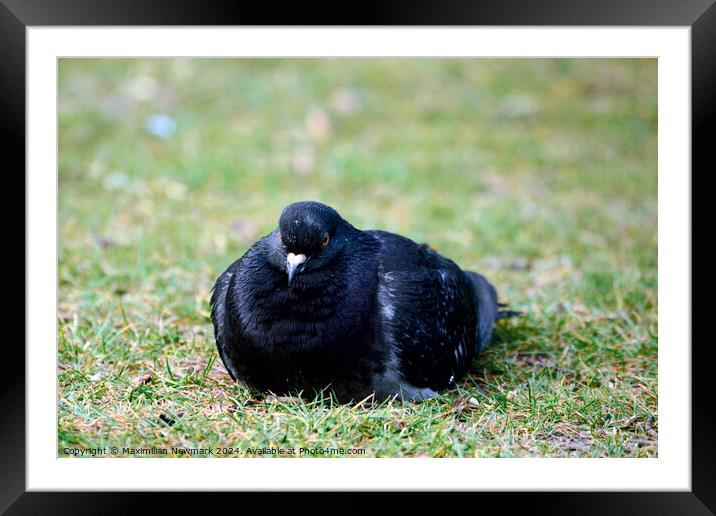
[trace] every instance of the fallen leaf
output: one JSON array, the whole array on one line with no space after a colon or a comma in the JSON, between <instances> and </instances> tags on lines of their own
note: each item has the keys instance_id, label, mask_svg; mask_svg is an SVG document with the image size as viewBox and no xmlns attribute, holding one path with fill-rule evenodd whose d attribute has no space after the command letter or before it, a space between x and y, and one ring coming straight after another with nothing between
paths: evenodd
<instances>
[{"instance_id":1,"label":"fallen leaf","mask_svg":"<svg viewBox=\"0 0 716 516\"><path fill-rule=\"evenodd\" d=\"M153 377L151 373L148 372L134 379L133 384L136 386L145 385L151 382L151 381Z\"/></svg>"}]
</instances>

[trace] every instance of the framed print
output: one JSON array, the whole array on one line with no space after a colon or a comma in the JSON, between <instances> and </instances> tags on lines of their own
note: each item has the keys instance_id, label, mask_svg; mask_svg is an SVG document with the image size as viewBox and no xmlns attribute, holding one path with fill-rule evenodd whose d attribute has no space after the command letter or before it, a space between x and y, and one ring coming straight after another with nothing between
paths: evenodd
<instances>
[{"instance_id":1,"label":"framed print","mask_svg":"<svg viewBox=\"0 0 716 516\"><path fill-rule=\"evenodd\" d=\"M705 167L708 128L713 122L715 8L711 2L623 2L590 7L578 2L509 3L425 8L378 4L357 12L353 21L293 8L274 13L230 3L136 6L5 1L0 9L2 23L4 143L25 173L25 343L6 374L2 508L14 513L126 510L128 491L531 491L517 499L542 512L713 513L714 499L707 352L693 331L709 303L692 301L691 278L711 262L691 258L693 236L710 215L694 213L693 169ZM7 266L19 268L17 253L7 253Z\"/></svg>"}]
</instances>

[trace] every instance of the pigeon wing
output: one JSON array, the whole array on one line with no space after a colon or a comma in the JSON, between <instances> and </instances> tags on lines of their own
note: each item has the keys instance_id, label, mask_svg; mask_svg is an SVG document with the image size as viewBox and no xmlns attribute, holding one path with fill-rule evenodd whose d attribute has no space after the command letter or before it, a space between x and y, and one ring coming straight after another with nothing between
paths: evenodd
<instances>
[{"instance_id":1,"label":"pigeon wing","mask_svg":"<svg viewBox=\"0 0 716 516\"><path fill-rule=\"evenodd\" d=\"M213 288L210 302L211 306L211 315L218 352L227 370L234 380L238 379L236 356L236 342L239 336L235 333L242 330L232 325L229 316L229 311L227 305L227 298L229 291L235 289L238 272L242 258L233 263L217 280Z\"/></svg>"},{"instance_id":2,"label":"pigeon wing","mask_svg":"<svg viewBox=\"0 0 716 516\"><path fill-rule=\"evenodd\" d=\"M375 230L372 235L381 242L378 300L383 338L395 347L401 376L410 386L421 389L429 388L435 391L446 388L463 375L470 363L476 349L477 307L471 281L455 263L426 247L401 236Z\"/></svg>"}]
</instances>

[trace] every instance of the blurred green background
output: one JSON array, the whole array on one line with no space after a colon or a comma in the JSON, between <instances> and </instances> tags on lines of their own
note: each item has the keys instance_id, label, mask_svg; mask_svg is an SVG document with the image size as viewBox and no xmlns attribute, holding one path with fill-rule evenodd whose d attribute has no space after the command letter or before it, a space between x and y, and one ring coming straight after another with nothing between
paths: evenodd
<instances>
[{"instance_id":1,"label":"blurred green background","mask_svg":"<svg viewBox=\"0 0 716 516\"><path fill-rule=\"evenodd\" d=\"M331 442L364 443L375 455L464 455L563 454L638 456L656 455L657 168L657 60L642 59L61 59L59 65L59 443L93 445L104 441L219 443L239 427L247 443L273 439L265 407L237 410L257 394L232 385L216 359L207 301L214 279L251 244L274 228L282 207L297 200L319 200L336 208L354 227L390 230L429 244L464 267L485 273L496 285L502 298L529 315L498 330L495 344L474 371L483 391L468 378L466 396L486 404L473 418L496 412L528 433L529 451L503 446L504 432L466 440L456 452L451 432L432 448L389 431L380 438L347 428ZM545 410L570 401L587 423L571 412L546 418L532 402L540 399L540 388L564 397L545 401ZM568 422L589 446L560 446L553 425ZM623 435L609 435L610 422L636 416ZM530 384L526 422L513 413ZM313 437L298 427L285 438L296 443ZM167 435L161 413L183 421ZM436 403L457 404L462 394L452 392ZM428 425L429 431L444 427L444 417ZM490 385L490 371L500 373Z\"/></svg>"}]
</instances>

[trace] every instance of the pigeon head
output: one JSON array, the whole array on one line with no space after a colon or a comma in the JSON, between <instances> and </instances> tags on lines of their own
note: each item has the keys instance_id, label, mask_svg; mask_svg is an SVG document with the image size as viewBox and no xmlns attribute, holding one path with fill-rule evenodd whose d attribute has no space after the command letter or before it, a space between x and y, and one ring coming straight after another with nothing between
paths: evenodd
<instances>
[{"instance_id":1,"label":"pigeon head","mask_svg":"<svg viewBox=\"0 0 716 516\"><path fill-rule=\"evenodd\" d=\"M305 270L315 269L327 263L339 253L342 241L335 237L345 228L349 226L333 208L318 202L305 201L291 204L284 209L280 217L276 234L281 253L285 258L285 264L289 287L299 273Z\"/></svg>"}]
</instances>

